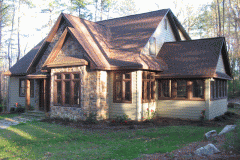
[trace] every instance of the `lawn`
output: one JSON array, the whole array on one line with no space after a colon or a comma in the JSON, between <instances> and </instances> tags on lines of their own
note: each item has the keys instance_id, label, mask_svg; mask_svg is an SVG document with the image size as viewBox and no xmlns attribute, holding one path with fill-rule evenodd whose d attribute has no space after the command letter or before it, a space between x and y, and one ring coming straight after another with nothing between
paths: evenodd
<instances>
[{"instance_id":1,"label":"lawn","mask_svg":"<svg viewBox=\"0 0 240 160\"><path fill-rule=\"evenodd\" d=\"M52 124L44 122L32 121L34 122L28 122L24 124L23 123L16 126L12 126L4 130L0 130L0 159L79 159L131 159L139 157L142 154L147 154L160 152L161 153L170 152L183 146L191 142L203 140L203 136L205 132L215 129L217 132L221 131L222 127L218 128L214 127L208 128L209 127L187 126L172 126L138 130L106 131L93 131L76 129L56 124Z\"/></svg>"},{"instance_id":2,"label":"lawn","mask_svg":"<svg viewBox=\"0 0 240 160\"><path fill-rule=\"evenodd\" d=\"M6 118L10 118L18 116L18 114L0 114L0 120L2 120Z\"/></svg>"}]
</instances>

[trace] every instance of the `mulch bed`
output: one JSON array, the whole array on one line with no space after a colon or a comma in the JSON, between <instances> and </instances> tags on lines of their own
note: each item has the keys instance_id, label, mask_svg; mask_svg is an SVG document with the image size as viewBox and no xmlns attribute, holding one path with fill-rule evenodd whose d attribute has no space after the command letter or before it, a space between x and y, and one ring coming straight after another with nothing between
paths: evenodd
<instances>
[{"instance_id":1,"label":"mulch bed","mask_svg":"<svg viewBox=\"0 0 240 160\"><path fill-rule=\"evenodd\" d=\"M157 117L151 121L147 120L143 121L127 121L127 123L112 123L112 120L105 120L99 121L95 124L90 124L84 121L82 121L74 122L67 119L51 118L53 119L44 119L40 121L44 122L53 123L69 126L76 128L82 129L99 130L103 130L107 129L114 130L138 129L151 128L155 127L168 126L183 126L187 125L194 126L215 127L222 127L226 125L230 125L235 124L236 119L240 119L240 115L234 114L236 115L224 116L218 117L213 120L209 121L191 120L182 119L176 118L169 118Z\"/></svg>"}]
</instances>

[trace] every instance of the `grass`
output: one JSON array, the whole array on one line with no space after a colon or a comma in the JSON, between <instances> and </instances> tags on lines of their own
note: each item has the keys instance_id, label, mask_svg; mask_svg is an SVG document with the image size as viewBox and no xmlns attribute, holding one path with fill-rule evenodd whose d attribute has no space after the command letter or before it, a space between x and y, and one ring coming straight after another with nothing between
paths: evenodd
<instances>
[{"instance_id":1,"label":"grass","mask_svg":"<svg viewBox=\"0 0 240 160\"><path fill-rule=\"evenodd\" d=\"M6 118L12 118L18 116L18 114L0 114L0 120L2 120Z\"/></svg>"},{"instance_id":2,"label":"grass","mask_svg":"<svg viewBox=\"0 0 240 160\"><path fill-rule=\"evenodd\" d=\"M56 124L51 124L44 122L32 121L34 122L28 122L24 124L20 124L16 126L12 126L4 130L0 130L0 159L79 159L131 159L139 157L142 154L148 154L160 152L161 153L170 152L183 146L191 142L203 140L203 136L205 132L215 129L218 133L222 128L211 127L211 128L204 127L184 126L173 126L139 130L115 131L92 131L75 129L73 128Z\"/></svg>"}]
</instances>

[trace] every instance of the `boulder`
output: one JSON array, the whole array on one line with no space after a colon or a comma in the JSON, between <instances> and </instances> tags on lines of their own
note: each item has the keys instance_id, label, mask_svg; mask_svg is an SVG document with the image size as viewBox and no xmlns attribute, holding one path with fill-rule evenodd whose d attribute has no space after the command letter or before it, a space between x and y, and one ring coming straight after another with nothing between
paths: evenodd
<instances>
[{"instance_id":1,"label":"boulder","mask_svg":"<svg viewBox=\"0 0 240 160\"><path fill-rule=\"evenodd\" d=\"M216 130L211 130L213 131L210 131L206 133L205 132L205 136L207 140L211 140L213 138L217 136L217 134Z\"/></svg>"},{"instance_id":2,"label":"boulder","mask_svg":"<svg viewBox=\"0 0 240 160\"><path fill-rule=\"evenodd\" d=\"M207 156L217 153L221 152L212 144L209 144L196 150L194 153L199 156Z\"/></svg>"},{"instance_id":3,"label":"boulder","mask_svg":"<svg viewBox=\"0 0 240 160\"><path fill-rule=\"evenodd\" d=\"M223 129L219 134L220 135L224 134L230 131L235 129L236 125L226 125Z\"/></svg>"}]
</instances>

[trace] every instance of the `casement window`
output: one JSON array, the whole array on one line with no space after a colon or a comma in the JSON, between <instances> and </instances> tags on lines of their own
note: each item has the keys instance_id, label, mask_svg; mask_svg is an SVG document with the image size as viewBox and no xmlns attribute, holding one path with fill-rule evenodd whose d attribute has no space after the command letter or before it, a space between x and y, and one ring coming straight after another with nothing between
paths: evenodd
<instances>
[{"instance_id":1,"label":"casement window","mask_svg":"<svg viewBox=\"0 0 240 160\"><path fill-rule=\"evenodd\" d=\"M156 38L155 37L151 37L149 41L149 54L152 55L156 55Z\"/></svg>"},{"instance_id":2,"label":"casement window","mask_svg":"<svg viewBox=\"0 0 240 160\"><path fill-rule=\"evenodd\" d=\"M25 79L19 79L19 97L25 97ZM30 97L34 97L34 81L32 78L30 81Z\"/></svg>"},{"instance_id":3,"label":"casement window","mask_svg":"<svg viewBox=\"0 0 240 160\"><path fill-rule=\"evenodd\" d=\"M115 72L114 75L114 83L113 90L114 94L113 97L113 101L116 103L131 103L132 99L132 92L131 87L132 89L131 82L131 72Z\"/></svg>"},{"instance_id":4,"label":"casement window","mask_svg":"<svg viewBox=\"0 0 240 160\"><path fill-rule=\"evenodd\" d=\"M215 100L225 98L227 97L227 82L226 80L214 79L215 80L211 81L211 100Z\"/></svg>"},{"instance_id":5,"label":"casement window","mask_svg":"<svg viewBox=\"0 0 240 160\"><path fill-rule=\"evenodd\" d=\"M193 80L192 83L192 91L193 95L192 93L193 98L204 98L203 87L204 89L204 83L203 82L205 81L199 80Z\"/></svg>"},{"instance_id":6,"label":"casement window","mask_svg":"<svg viewBox=\"0 0 240 160\"><path fill-rule=\"evenodd\" d=\"M170 80L159 80L158 83L158 99L167 99L186 100L204 100L204 80L180 79L172 79Z\"/></svg>"},{"instance_id":7,"label":"casement window","mask_svg":"<svg viewBox=\"0 0 240 160\"><path fill-rule=\"evenodd\" d=\"M142 75L142 101L145 102L155 101L155 74L154 72L150 72L144 71Z\"/></svg>"},{"instance_id":8,"label":"casement window","mask_svg":"<svg viewBox=\"0 0 240 160\"><path fill-rule=\"evenodd\" d=\"M55 77L54 84L54 104L56 105L69 106L73 106L80 107L80 74L78 73L56 73L54 79Z\"/></svg>"},{"instance_id":9,"label":"casement window","mask_svg":"<svg viewBox=\"0 0 240 160\"><path fill-rule=\"evenodd\" d=\"M182 97L186 98L187 96L186 91L187 93L187 84L186 80L179 80L175 81L177 82L177 97Z\"/></svg>"},{"instance_id":10,"label":"casement window","mask_svg":"<svg viewBox=\"0 0 240 160\"><path fill-rule=\"evenodd\" d=\"M162 80L160 81L159 82L159 97L171 97L171 80Z\"/></svg>"}]
</instances>

